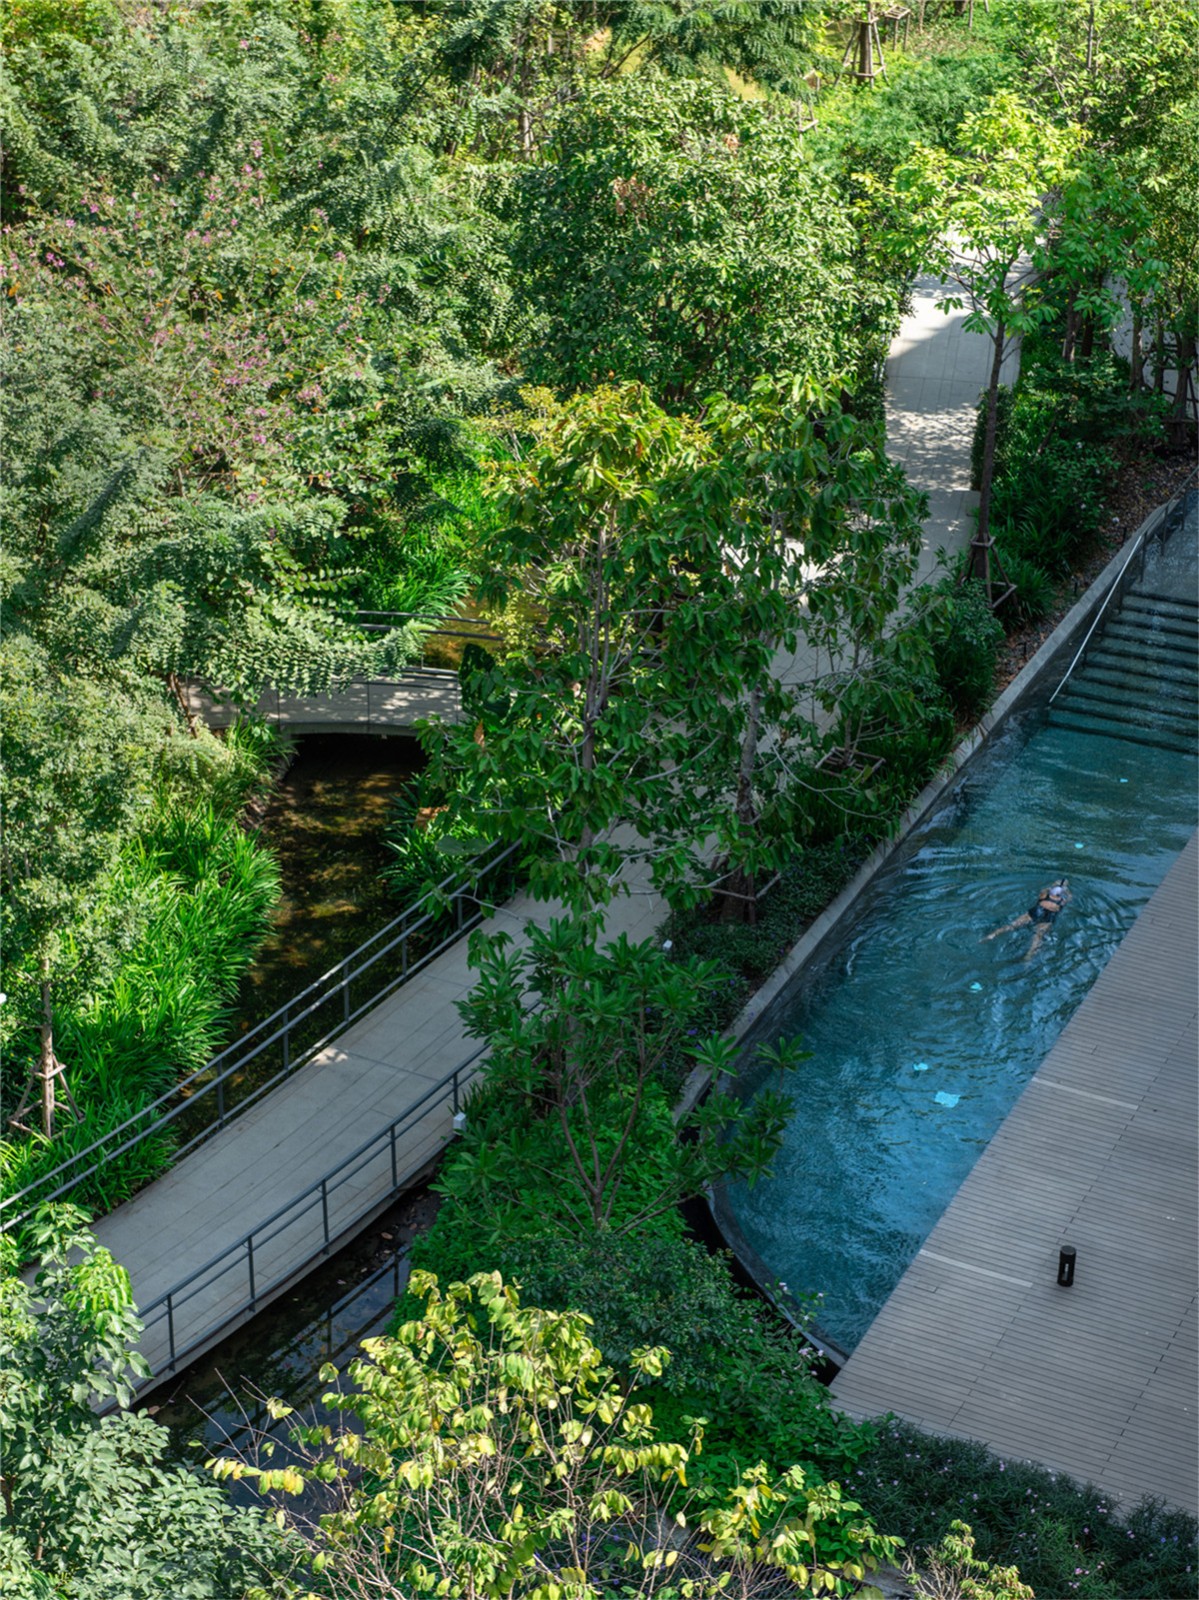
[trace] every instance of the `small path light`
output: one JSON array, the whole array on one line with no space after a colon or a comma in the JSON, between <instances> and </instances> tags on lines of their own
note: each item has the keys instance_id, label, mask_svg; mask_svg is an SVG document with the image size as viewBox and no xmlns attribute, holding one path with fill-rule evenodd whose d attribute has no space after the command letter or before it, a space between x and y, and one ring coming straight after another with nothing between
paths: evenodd
<instances>
[{"instance_id":1,"label":"small path light","mask_svg":"<svg viewBox=\"0 0 1199 1600\"><path fill-rule=\"evenodd\" d=\"M1068 1287L1073 1284L1075 1271L1076 1253L1075 1247L1068 1245L1064 1245L1060 1248L1057 1281L1058 1285Z\"/></svg>"}]
</instances>

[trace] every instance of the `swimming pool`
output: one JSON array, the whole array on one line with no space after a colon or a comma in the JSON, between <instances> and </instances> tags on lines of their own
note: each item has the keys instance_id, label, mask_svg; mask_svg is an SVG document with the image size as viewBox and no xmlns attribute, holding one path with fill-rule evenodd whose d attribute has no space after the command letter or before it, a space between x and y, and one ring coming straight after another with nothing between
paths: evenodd
<instances>
[{"instance_id":1,"label":"swimming pool","mask_svg":"<svg viewBox=\"0 0 1199 1600\"><path fill-rule=\"evenodd\" d=\"M803 971L772 1010L764 1037L801 1037L812 1056L787 1086L795 1108L769 1181L727 1189L722 1209L734 1243L747 1244L768 1273L796 1295L818 1294L817 1329L846 1353L853 1350L976 1160L1195 829L1197 762L1192 755L1054 726L1041 709L1022 715L970 764L945 800L880 878L838 947L813 971ZM1030 960L1028 927L984 943L981 936L1031 907L1038 889L1060 874L1069 876L1075 897Z\"/></svg>"}]
</instances>

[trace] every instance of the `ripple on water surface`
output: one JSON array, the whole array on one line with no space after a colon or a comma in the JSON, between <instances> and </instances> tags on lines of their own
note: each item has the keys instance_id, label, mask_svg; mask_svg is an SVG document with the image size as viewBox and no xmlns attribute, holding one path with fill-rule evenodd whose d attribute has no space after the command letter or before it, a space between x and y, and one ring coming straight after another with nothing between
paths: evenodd
<instances>
[{"instance_id":1,"label":"ripple on water surface","mask_svg":"<svg viewBox=\"0 0 1199 1600\"><path fill-rule=\"evenodd\" d=\"M1012 729L978 760L901 860L883 878L837 954L782 1002L776 1036L801 1035L812 1056L788 1086L795 1108L771 1181L732 1188L728 1199L739 1229L771 1273L797 1293L823 1294L817 1323L844 1350L854 1348L995 1131L1190 836L1196 821L1196 761L1190 757L1042 724ZM982 935L1028 910L1040 888L1062 873L1070 878L1075 898L1030 960L1028 926L983 943Z\"/></svg>"}]
</instances>

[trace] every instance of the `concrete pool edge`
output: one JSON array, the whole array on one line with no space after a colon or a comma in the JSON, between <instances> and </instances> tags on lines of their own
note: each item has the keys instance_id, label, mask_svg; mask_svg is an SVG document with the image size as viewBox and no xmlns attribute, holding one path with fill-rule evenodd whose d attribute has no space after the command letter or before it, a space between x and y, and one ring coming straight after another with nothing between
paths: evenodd
<instances>
[{"instance_id":1,"label":"concrete pool edge","mask_svg":"<svg viewBox=\"0 0 1199 1600\"><path fill-rule=\"evenodd\" d=\"M878 845L849 884L803 934L731 1024L726 1036L738 1040L746 1037L794 977L839 929L847 914L923 822L965 768L988 744L1056 666L1066 670L1068 659L1110 593L1116 597L1132 581L1128 571L1129 553L1141 536L1148 537L1169 512L1171 501L1152 512L1083 594L969 734L952 750L942 770L929 782L904 813L893 836Z\"/></svg>"},{"instance_id":2,"label":"concrete pool edge","mask_svg":"<svg viewBox=\"0 0 1199 1600\"><path fill-rule=\"evenodd\" d=\"M725 1031L725 1039L747 1044L786 988L836 937L881 873L887 869L967 767L1056 671L1064 673L1091 624L1109 599L1117 598L1136 576L1136 562L1130 559L1138 543L1159 532L1176 504L1171 500L1154 509L1096 577L971 732L956 745L943 766L905 811L892 836L880 843L847 886L809 926ZM778 1312L827 1358L843 1366L847 1353L815 1323L807 1326L801 1306L776 1290L776 1280L743 1236L728 1204L723 1183L711 1186L705 1196L716 1232L749 1278ZM675 1113L676 1121L699 1102L709 1087L709 1073L697 1068L685 1083Z\"/></svg>"}]
</instances>

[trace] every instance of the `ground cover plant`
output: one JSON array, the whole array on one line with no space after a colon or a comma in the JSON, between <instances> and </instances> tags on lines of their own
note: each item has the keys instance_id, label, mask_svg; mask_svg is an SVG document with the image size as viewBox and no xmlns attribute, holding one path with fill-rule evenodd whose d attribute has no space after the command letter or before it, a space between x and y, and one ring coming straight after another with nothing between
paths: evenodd
<instances>
[{"instance_id":1,"label":"ground cover plant","mask_svg":"<svg viewBox=\"0 0 1199 1600\"><path fill-rule=\"evenodd\" d=\"M971 1523L980 1556L996 1563L1014 1564L1038 1596L1086 1600L1123 1600L1133 1595L1150 1600L1171 1600L1194 1591L1199 1564L1195 1518L1154 1500L1119 1508L1101 1491L1038 1465L1001 1458L978 1443L926 1434L900 1420L883 1419L870 1450L857 1462L847 1481L880 1523L915 1545L936 1541L954 1517Z\"/></svg>"}]
</instances>

